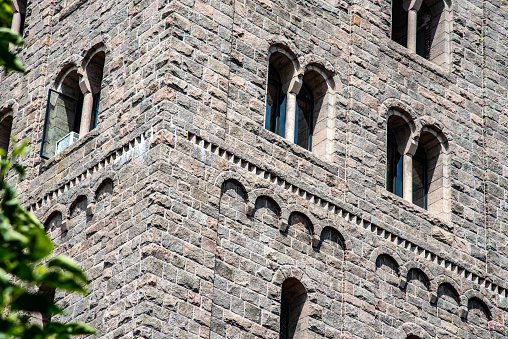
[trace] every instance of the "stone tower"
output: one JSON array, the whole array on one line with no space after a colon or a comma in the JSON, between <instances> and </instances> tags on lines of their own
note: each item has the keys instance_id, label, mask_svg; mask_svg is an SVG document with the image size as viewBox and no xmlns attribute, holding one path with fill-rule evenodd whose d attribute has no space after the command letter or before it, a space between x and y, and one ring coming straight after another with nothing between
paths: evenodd
<instances>
[{"instance_id":1,"label":"stone tower","mask_svg":"<svg viewBox=\"0 0 508 339\"><path fill-rule=\"evenodd\" d=\"M507 0L347 0L173 0L15 0L13 27L23 32L27 44L17 51L30 73L0 75L1 148L9 148L9 135L30 140L31 151L24 161L28 177L18 185L21 200L44 224L60 252L77 259L92 281L89 296L56 294L55 299L68 311L63 319L88 322L98 330L100 338L449 338L505 338L508 334L508 12Z\"/></svg>"}]
</instances>

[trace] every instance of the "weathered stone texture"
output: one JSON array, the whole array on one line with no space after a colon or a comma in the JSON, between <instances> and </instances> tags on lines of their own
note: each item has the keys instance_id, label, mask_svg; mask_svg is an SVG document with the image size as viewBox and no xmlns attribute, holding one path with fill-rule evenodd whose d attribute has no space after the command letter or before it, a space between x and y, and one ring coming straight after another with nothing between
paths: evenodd
<instances>
[{"instance_id":1,"label":"weathered stone texture","mask_svg":"<svg viewBox=\"0 0 508 339\"><path fill-rule=\"evenodd\" d=\"M67 313L62 319L85 321L96 327L101 338L279 338L282 284L289 278L297 278L307 291L298 331L301 338L408 338L502 338L508 336L508 158L508 3L504 1L451 1L450 65L448 70L422 58L391 40L391 0L290 1L238 0L36 1L28 3L25 37L28 44L18 51L30 72L25 76L0 74L0 105L13 111L13 136L29 138L32 148L24 162L28 177L18 185L22 201L39 217L56 243L58 252L75 257L92 280L89 296L56 294ZM393 106L407 112L418 130L431 125L442 132L449 148L449 210L433 214L385 190L387 113ZM327 152L311 153L264 128L268 56L271 45L289 49L303 72L308 66L321 70L333 85L328 116L318 128ZM97 127L61 153L45 161L39 154L48 94L68 67L76 66L79 73L88 51L97 46L104 46L106 54Z\"/></svg>"}]
</instances>

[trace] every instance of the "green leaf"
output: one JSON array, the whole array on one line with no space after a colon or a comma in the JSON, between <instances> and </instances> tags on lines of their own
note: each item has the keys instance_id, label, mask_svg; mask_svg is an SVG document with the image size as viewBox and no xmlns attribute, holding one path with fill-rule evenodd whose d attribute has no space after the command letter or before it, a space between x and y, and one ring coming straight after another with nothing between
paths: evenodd
<instances>
[{"instance_id":1,"label":"green leaf","mask_svg":"<svg viewBox=\"0 0 508 339\"><path fill-rule=\"evenodd\" d=\"M64 270L74 274L78 279L85 283L88 283L88 279L82 271L78 264L70 258L64 255L60 255L48 261L48 267L58 267Z\"/></svg>"},{"instance_id":2,"label":"green leaf","mask_svg":"<svg viewBox=\"0 0 508 339\"><path fill-rule=\"evenodd\" d=\"M32 235L33 237L29 256L33 261L37 261L42 259L49 255L53 250L53 245L49 237L42 228L38 225L33 227Z\"/></svg>"},{"instance_id":3,"label":"green leaf","mask_svg":"<svg viewBox=\"0 0 508 339\"><path fill-rule=\"evenodd\" d=\"M77 292L83 294L87 293L86 289L75 280L73 275L65 272L54 271L45 273L41 278L40 282L49 287L59 288L68 291L73 292Z\"/></svg>"},{"instance_id":4,"label":"green leaf","mask_svg":"<svg viewBox=\"0 0 508 339\"><path fill-rule=\"evenodd\" d=\"M82 323L74 323L64 324L55 322L51 322L45 327L45 331L49 331L51 333L60 333L64 334L77 335L96 334L94 328L89 325Z\"/></svg>"}]
</instances>

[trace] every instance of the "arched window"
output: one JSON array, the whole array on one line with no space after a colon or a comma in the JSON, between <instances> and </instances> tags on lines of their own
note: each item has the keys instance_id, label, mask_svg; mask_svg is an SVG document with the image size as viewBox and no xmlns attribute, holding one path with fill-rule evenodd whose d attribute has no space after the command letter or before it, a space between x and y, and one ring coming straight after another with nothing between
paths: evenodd
<instances>
[{"instance_id":1,"label":"arched window","mask_svg":"<svg viewBox=\"0 0 508 339\"><path fill-rule=\"evenodd\" d=\"M428 162L426 153L423 147L420 145L413 156L413 189L412 187L413 195L413 203L418 206L427 209L428 207Z\"/></svg>"},{"instance_id":2,"label":"arched window","mask_svg":"<svg viewBox=\"0 0 508 339\"><path fill-rule=\"evenodd\" d=\"M417 54L445 68L449 67L450 63L450 38L452 21L450 8L451 2L443 0L418 0L414 1L392 0L392 17L391 36L393 40Z\"/></svg>"},{"instance_id":3,"label":"arched window","mask_svg":"<svg viewBox=\"0 0 508 339\"><path fill-rule=\"evenodd\" d=\"M12 23L11 28L14 32L19 33L22 37L24 33L26 14L26 9L27 1L25 0L14 0L11 5L13 17L12 18Z\"/></svg>"},{"instance_id":4,"label":"arched window","mask_svg":"<svg viewBox=\"0 0 508 339\"><path fill-rule=\"evenodd\" d=\"M96 127L98 118L101 87L105 57L105 53L102 46L91 49L85 58L83 65L84 74L79 74L77 66L70 66L63 74L56 90L49 90L41 151L41 157L50 158L61 151Z\"/></svg>"},{"instance_id":5,"label":"arched window","mask_svg":"<svg viewBox=\"0 0 508 339\"><path fill-rule=\"evenodd\" d=\"M414 125L409 115L402 111L395 109L391 109L388 113L386 143L386 189L390 192L409 201L411 197L407 197L409 191L407 186L410 174L406 167L411 165L410 148L413 127Z\"/></svg>"},{"instance_id":6,"label":"arched window","mask_svg":"<svg viewBox=\"0 0 508 339\"><path fill-rule=\"evenodd\" d=\"M312 94L308 87L304 84L301 88L297 96L296 115L296 124L295 131L298 131L295 134L295 144L296 144L310 151L312 150L313 117L314 105L314 99Z\"/></svg>"},{"instance_id":7,"label":"arched window","mask_svg":"<svg viewBox=\"0 0 508 339\"><path fill-rule=\"evenodd\" d=\"M431 212L436 215L440 215L442 218L447 219L450 208L448 164L447 143L442 134L430 127L423 127L418 142L418 147L413 157L413 169L412 173L413 179L413 203Z\"/></svg>"},{"instance_id":8,"label":"arched window","mask_svg":"<svg viewBox=\"0 0 508 339\"><path fill-rule=\"evenodd\" d=\"M41 149L41 157L50 158L78 139L83 105L83 96L79 86L79 75L76 68L69 70L65 75L57 91L51 89L49 90L43 136L43 141Z\"/></svg>"},{"instance_id":9,"label":"arched window","mask_svg":"<svg viewBox=\"0 0 508 339\"><path fill-rule=\"evenodd\" d=\"M388 191L393 193L400 197L404 196L403 195L403 156L399 153L397 145L397 140L393 132L388 128L387 135L387 173L386 180L387 178L386 186Z\"/></svg>"},{"instance_id":10,"label":"arched window","mask_svg":"<svg viewBox=\"0 0 508 339\"><path fill-rule=\"evenodd\" d=\"M282 284L281 302L280 325L280 332L279 339L288 339L293 338L296 334L306 330L306 326L303 326L303 309L308 296L305 288L296 278L289 278Z\"/></svg>"},{"instance_id":11,"label":"arched window","mask_svg":"<svg viewBox=\"0 0 508 339\"><path fill-rule=\"evenodd\" d=\"M0 120L1 118L0 127L0 148L4 150L7 154L9 148L10 138L11 135L13 116L12 118L12 110L6 110L0 114Z\"/></svg>"},{"instance_id":12,"label":"arched window","mask_svg":"<svg viewBox=\"0 0 508 339\"><path fill-rule=\"evenodd\" d=\"M284 137L285 125L286 103L286 95L283 91L281 78L277 69L270 64L269 69L266 104L265 128L283 137Z\"/></svg>"}]
</instances>

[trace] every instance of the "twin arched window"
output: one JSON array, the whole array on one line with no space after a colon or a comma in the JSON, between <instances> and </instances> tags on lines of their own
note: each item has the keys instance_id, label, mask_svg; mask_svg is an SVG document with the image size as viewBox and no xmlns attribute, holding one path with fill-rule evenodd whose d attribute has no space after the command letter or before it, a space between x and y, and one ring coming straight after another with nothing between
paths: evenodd
<instances>
[{"instance_id":1,"label":"twin arched window","mask_svg":"<svg viewBox=\"0 0 508 339\"><path fill-rule=\"evenodd\" d=\"M432 127L424 126L418 132L411 118L404 112L392 109L388 112L387 127L387 141L386 186L387 190L445 219L449 219L449 195L447 142L441 132Z\"/></svg>"},{"instance_id":2,"label":"twin arched window","mask_svg":"<svg viewBox=\"0 0 508 339\"><path fill-rule=\"evenodd\" d=\"M452 18L451 20L450 1L446 0L416 0L412 1L396 0L392 0L392 39L422 57L432 61L442 67L447 68L450 64L450 37Z\"/></svg>"},{"instance_id":3,"label":"twin arched window","mask_svg":"<svg viewBox=\"0 0 508 339\"><path fill-rule=\"evenodd\" d=\"M308 65L302 75L298 61L290 52L275 45L270 51L268 73L265 119L265 128L308 150L313 152L322 157L327 158L331 156L330 149L327 145L331 141L332 129L328 127L327 119L329 110L333 107L333 97L331 93L333 86L332 80L321 67L313 65Z\"/></svg>"},{"instance_id":4,"label":"twin arched window","mask_svg":"<svg viewBox=\"0 0 508 339\"><path fill-rule=\"evenodd\" d=\"M105 57L104 47L99 47L90 51L84 61L82 68L70 67L63 73L56 85L56 90L49 90L41 151L41 157L50 158L96 127L98 117L101 87Z\"/></svg>"}]
</instances>

